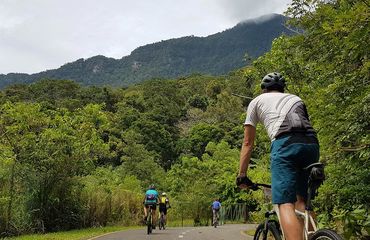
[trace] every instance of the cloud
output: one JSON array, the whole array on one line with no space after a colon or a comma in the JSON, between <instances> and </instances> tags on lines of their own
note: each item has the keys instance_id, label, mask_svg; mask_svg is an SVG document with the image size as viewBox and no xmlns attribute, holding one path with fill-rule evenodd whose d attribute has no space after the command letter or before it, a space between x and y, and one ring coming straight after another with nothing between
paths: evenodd
<instances>
[{"instance_id":1,"label":"cloud","mask_svg":"<svg viewBox=\"0 0 370 240\"><path fill-rule=\"evenodd\" d=\"M236 21L241 21L252 18L258 17L266 14L273 13L283 13L287 8L289 3L291 3L291 0L231 0L233 1L227 0L219 0L220 4L222 5L225 10L225 14L226 14L231 18Z\"/></svg>"},{"instance_id":2,"label":"cloud","mask_svg":"<svg viewBox=\"0 0 370 240\"><path fill-rule=\"evenodd\" d=\"M64 64L80 58L86 58L98 55L104 55L108 57L120 58L127 55L136 48L143 45L167 39L191 35L206 36L229 28L246 19L273 12L282 12L285 0L190 0L184 1L162 0L153 1L149 0L62 0L1 0L0 5L0 73L19 72L32 73L59 67Z\"/></svg>"}]
</instances>

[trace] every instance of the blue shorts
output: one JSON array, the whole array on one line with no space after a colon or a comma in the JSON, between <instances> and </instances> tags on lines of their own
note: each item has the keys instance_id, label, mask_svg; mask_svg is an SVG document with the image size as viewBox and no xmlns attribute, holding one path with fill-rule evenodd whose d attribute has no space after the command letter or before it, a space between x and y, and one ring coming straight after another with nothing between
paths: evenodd
<instances>
[{"instance_id":1,"label":"blue shorts","mask_svg":"<svg viewBox=\"0 0 370 240\"><path fill-rule=\"evenodd\" d=\"M319 145L315 136L313 135L285 135L273 141L271 147L271 164L272 186L272 200L273 204L293 203L297 201L296 195L299 195L306 199L307 197L307 188L308 174L302 169L309 165L318 162L319 158Z\"/></svg>"}]
</instances>

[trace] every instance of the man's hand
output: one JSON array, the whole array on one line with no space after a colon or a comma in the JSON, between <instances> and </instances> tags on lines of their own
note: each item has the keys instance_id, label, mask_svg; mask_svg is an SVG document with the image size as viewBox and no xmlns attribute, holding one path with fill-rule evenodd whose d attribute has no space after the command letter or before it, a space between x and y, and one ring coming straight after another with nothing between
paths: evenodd
<instances>
[{"instance_id":1,"label":"man's hand","mask_svg":"<svg viewBox=\"0 0 370 240\"><path fill-rule=\"evenodd\" d=\"M258 188L248 177L244 176L238 176L236 179L236 185L241 188L243 189L247 188L251 188L253 190L257 190Z\"/></svg>"}]
</instances>

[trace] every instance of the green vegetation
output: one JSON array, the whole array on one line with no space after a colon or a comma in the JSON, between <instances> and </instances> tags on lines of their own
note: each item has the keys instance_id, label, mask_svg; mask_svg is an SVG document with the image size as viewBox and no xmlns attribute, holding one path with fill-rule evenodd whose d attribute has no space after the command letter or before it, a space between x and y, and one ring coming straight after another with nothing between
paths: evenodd
<instances>
[{"instance_id":1,"label":"green vegetation","mask_svg":"<svg viewBox=\"0 0 370 240\"><path fill-rule=\"evenodd\" d=\"M259 94L259 81L267 72L280 71L287 77L289 92L297 94L306 102L313 124L318 133L321 146L321 159L326 165L327 180L321 188L315 204L321 224L339 229L347 239L369 235L370 149L370 90L368 49L369 29L369 5L367 1L346 0L330 1L308 1L294 0L287 13L291 18L291 25L304 30L302 34L277 38L274 42L271 51L254 61L253 66L242 68L221 77L195 74L173 80L156 79L123 89L106 87L83 87L72 81L64 80L55 81L46 79L27 85L12 85L0 92L0 222L0 232L6 235L55 231L113 225L138 225L141 221L143 192L150 183L155 183L160 191L167 191L172 203L169 213L174 224L190 218L194 224L206 225L210 215L209 206L214 197L219 197L224 204L245 203L251 211L259 208L266 209L264 197L261 192L240 192L234 184L238 169L239 151L243 135L244 108L250 100L236 97L232 93L253 97ZM269 182L269 139L260 125L253 157L253 168L247 173L254 181ZM254 212L251 219L258 219L262 212Z\"/></svg>"},{"instance_id":2,"label":"green vegetation","mask_svg":"<svg viewBox=\"0 0 370 240\"><path fill-rule=\"evenodd\" d=\"M137 227L129 227L113 226L110 226L106 227L100 227L92 228L77 230L72 230L70 231L53 233L41 234L25 235L17 237L11 238L6 238L4 239L21 240L66 240L64 239L73 240L84 240L109 233L117 231L129 230L130 229L134 229Z\"/></svg>"}]
</instances>

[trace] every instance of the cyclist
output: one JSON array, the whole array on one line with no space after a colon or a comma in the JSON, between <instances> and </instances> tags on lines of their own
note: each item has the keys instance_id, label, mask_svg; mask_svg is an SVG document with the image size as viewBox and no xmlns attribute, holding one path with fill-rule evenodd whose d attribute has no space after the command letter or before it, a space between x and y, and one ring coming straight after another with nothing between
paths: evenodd
<instances>
[{"instance_id":1,"label":"cyclist","mask_svg":"<svg viewBox=\"0 0 370 240\"><path fill-rule=\"evenodd\" d=\"M304 211L307 192L307 178L302 169L307 166L318 161L319 157L319 146L315 131L312 127L305 105L299 97L292 94L284 93L285 83L285 78L279 73L275 72L266 75L262 80L261 85L263 93L251 101L247 110L247 116L244 125L244 138L240 155L240 163L239 174L237 178L237 183L242 188L250 187L252 183L246 176L256 133L256 126L258 122L263 123L272 142L271 149L272 199L273 203L278 205L280 220L286 239L298 240L303 239L303 227L301 222L297 218L295 214L295 208L299 210ZM247 181L250 184L240 184Z\"/></svg>"},{"instance_id":2,"label":"cyclist","mask_svg":"<svg viewBox=\"0 0 370 240\"><path fill-rule=\"evenodd\" d=\"M164 222L166 225L166 221L167 209L171 208L169 201L169 198L168 198L166 193L164 192L163 191L161 198L160 196L159 206L159 210L160 214L163 213Z\"/></svg>"},{"instance_id":3,"label":"cyclist","mask_svg":"<svg viewBox=\"0 0 370 240\"><path fill-rule=\"evenodd\" d=\"M145 214L144 218L144 222L146 222L148 213L148 208L151 207L153 211L152 210L153 224L153 228L155 229L156 224L157 220L156 210L156 206L159 201L158 197L158 193L155 189L155 185L153 184L151 184L145 194L144 201L143 200L144 208L144 214Z\"/></svg>"},{"instance_id":4,"label":"cyclist","mask_svg":"<svg viewBox=\"0 0 370 240\"><path fill-rule=\"evenodd\" d=\"M216 222L218 221L219 217L219 212L221 208L221 204L219 200L219 199L216 198L212 204L211 207L212 207L213 217L213 224L216 228Z\"/></svg>"}]
</instances>

